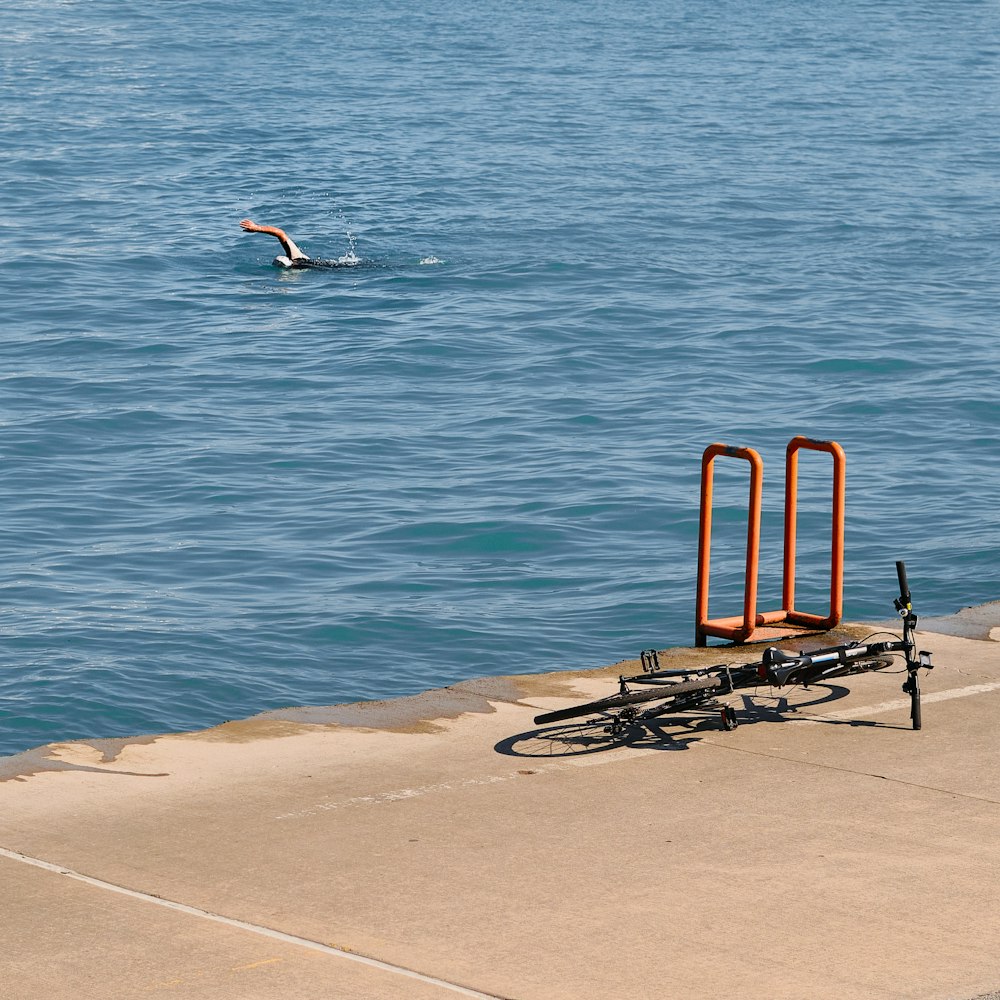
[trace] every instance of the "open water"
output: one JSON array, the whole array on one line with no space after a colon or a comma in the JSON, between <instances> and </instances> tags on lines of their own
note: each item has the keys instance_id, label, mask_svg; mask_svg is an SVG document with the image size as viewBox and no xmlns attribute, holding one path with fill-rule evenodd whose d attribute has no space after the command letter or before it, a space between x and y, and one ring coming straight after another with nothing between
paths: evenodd
<instances>
[{"instance_id":1,"label":"open water","mask_svg":"<svg viewBox=\"0 0 1000 1000\"><path fill-rule=\"evenodd\" d=\"M753 446L765 457L765 553L759 606L778 606L784 445L795 433L839 441L848 455L846 616L890 618L897 557L907 560L917 610L939 614L1000 597L1000 293L1000 5L994 0L849 0L828 6L788 0L354 3L9 0L0 47L2 195L0 199L0 753L61 739L193 729L275 707L397 696L475 676L593 666L692 638L700 455L711 441ZM718 462L712 614L740 610L746 465ZM829 459L803 455L799 607L822 611L827 594ZM238 229L241 217L285 227L307 253L358 262L340 270L283 272L269 264L279 244Z\"/></svg>"}]
</instances>

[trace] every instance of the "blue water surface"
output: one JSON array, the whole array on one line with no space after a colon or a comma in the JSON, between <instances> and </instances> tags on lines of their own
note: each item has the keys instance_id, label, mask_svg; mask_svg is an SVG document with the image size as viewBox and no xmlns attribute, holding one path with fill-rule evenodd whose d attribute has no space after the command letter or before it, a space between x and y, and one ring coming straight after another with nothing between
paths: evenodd
<instances>
[{"instance_id":1,"label":"blue water surface","mask_svg":"<svg viewBox=\"0 0 1000 1000\"><path fill-rule=\"evenodd\" d=\"M483 675L595 666L692 638L700 454L714 440L756 447L766 462L761 607L779 605L783 447L795 433L839 441L848 456L846 614L853 619L890 617L897 559L906 559L919 611L941 613L1000 597L1000 337L1000 101L1000 6L995 2L611 2L237 3L12 0L0 45L3 195L0 213L0 754L63 739L194 729L274 707L390 697ZM746 466L717 462L712 613L735 614L741 606ZM828 596L829 458L802 456L798 606L822 611ZM238 229L241 217L285 227L307 253L361 263L327 272L272 268L277 242Z\"/></svg>"}]
</instances>

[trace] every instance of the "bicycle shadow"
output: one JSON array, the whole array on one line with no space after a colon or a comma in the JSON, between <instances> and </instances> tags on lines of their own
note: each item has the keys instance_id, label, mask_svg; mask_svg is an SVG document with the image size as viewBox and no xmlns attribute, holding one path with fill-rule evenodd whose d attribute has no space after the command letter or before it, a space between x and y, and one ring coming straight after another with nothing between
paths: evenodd
<instances>
[{"instance_id":1,"label":"bicycle shadow","mask_svg":"<svg viewBox=\"0 0 1000 1000\"><path fill-rule=\"evenodd\" d=\"M608 714L528 731L509 737L494 745L495 752L508 756L538 758L556 758L588 755L624 747L643 750L682 751L701 741L709 733L718 734L721 730L719 707L707 706L674 715L668 715L612 726L612 716ZM741 707L733 705L738 725L787 723L799 720L802 712L839 701L851 693L849 688L831 684L817 684L799 691L824 693L805 701L791 701L783 695L740 694ZM873 728L904 729L909 727L863 719L840 719L817 716L808 720L818 724Z\"/></svg>"},{"instance_id":2,"label":"bicycle shadow","mask_svg":"<svg viewBox=\"0 0 1000 1000\"><path fill-rule=\"evenodd\" d=\"M646 723L624 724L617 732L610 732L610 719L601 718L574 723L562 724L524 732L498 742L494 747L495 752L511 757L554 758L588 755L621 747L640 748L651 747L660 750L685 750L696 737L689 737L671 732L656 732Z\"/></svg>"}]
</instances>

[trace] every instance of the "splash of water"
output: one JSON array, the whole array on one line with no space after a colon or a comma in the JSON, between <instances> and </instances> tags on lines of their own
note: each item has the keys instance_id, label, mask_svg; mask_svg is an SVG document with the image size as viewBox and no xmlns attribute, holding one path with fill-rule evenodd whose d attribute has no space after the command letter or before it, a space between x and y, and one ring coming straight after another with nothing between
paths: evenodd
<instances>
[{"instance_id":1,"label":"splash of water","mask_svg":"<svg viewBox=\"0 0 1000 1000\"><path fill-rule=\"evenodd\" d=\"M347 234L349 245L347 252L338 259L338 263L345 266L356 266L361 263L361 259L356 252L356 237L348 228Z\"/></svg>"}]
</instances>

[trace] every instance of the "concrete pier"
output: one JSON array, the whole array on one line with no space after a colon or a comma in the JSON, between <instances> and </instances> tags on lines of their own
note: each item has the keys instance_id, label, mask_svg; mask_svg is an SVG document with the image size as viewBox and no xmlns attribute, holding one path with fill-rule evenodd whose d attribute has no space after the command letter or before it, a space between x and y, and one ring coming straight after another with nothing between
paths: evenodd
<instances>
[{"instance_id":1,"label":"concrete pier","mask_svg":"<svg viewBox=\"0 0 1000 1000\"><path fill-rule=\"evenodd\" d=\"M871 674L811 689L731 697L742 725L728 733L706 717L670 720L631 743L613 744L600 727L534 726L537 712L611 693L622 663L603 670L484 680L393 702L276 712L192 734L53 745L0 761L0 866L3 908L1 995L7 1000L114 1000L118 998L438 1000L453 996L547 1000L690 998L970 1000L1000 986L1000 603L928 623L918 642L934 654L935 669L922 677L924 729L912 732L900 675ZM663 653L664 665L753 658L754 650L686 650Z\"/></svg>"}]
</instances>

